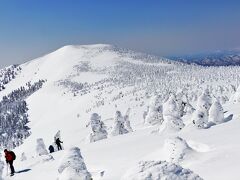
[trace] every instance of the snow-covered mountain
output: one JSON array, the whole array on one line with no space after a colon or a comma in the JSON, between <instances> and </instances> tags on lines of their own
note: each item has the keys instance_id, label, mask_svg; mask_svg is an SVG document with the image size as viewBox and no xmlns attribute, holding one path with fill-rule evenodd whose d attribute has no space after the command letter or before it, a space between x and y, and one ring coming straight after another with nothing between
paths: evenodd
<instances>
[{"instance_id":1,"label":"snow-covered mountain","mask_svg":"<svg viewBox=\"0 0 240 180\"><path fill-rule=\"evenodd\" d=\"M218 51L213 53L202 54L185 56L181 57L175 57L171 59L173 59L180 62L189 63L194 63L199 65L208 66L239 66L240 64L240 51L239 49L235 49L235 50L222 51Z\"/></svg>"},{"instance_id":2,"label":"snow-covered mountain","mask_svg":"<svg viewBox=\"0 0 240 180\"><path fill-rule=\"evenodd\" d=\"M239 86L240 82L240 68L236 66L222 67L205 67L177 62L103 44L95 45L66 46L44 56L18 66L13 66L1 71L5 76L6 82L0 92L1 107L8 107L1 111L1 138L13 142L8 144L1 142L2 148L11 148L17 146L14 150L18 158L14 162L17 173L11 179L28 180L57 179L61 180L76 179L102 179L107 180L130 179L199 179L236 180L240 178L238 171L240 158L239 132L240 128L240 112L239 108L240 92ZM54 144L56 137L62 138L64 150L50 154L44 149ZM1 168L3 179L10 179L10 177L6 176L6 168ZM7 131L4 127L14 127L12 131ZM19 124L15 119L20 119ZM4 81L0 79L0 83ZM17 130L21 127L21 131Z\"/></svg>"}]
</instances>

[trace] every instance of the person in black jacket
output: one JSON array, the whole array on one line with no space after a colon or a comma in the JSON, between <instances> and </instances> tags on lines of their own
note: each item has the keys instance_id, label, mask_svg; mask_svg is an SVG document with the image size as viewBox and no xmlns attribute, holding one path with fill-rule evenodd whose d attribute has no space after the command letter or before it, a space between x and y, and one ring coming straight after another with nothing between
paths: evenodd
<instances>
[{"instance_id":1,"label":"person in black jacket","mask_svg":"<svg viewBox=\"0 0 240 180\"><path fill-rule=\"evenodd\" d=\"M48 148L50 153L53 153L54 152L54 148L51 144L49 147L50 148Z\"/></svg>"},{"instance_id":2,"label":"person in black jacket","mask_svg":"<svg viewBox=\"0 0 240 180\"><path fill-rule=\"evenodd\" d=\"M59 140L61 139L57 138L55 142L58 148L58 150L62 150L61 142L62 144L63 142Z\"/></svg>"}]
</instances>

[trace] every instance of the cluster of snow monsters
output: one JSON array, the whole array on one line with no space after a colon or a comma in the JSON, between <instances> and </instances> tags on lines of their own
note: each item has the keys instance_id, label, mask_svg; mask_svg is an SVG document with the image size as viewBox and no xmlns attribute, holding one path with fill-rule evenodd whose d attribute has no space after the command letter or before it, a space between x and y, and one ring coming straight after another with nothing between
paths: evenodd
<instances>
[{"instance_id":1,"label":"cluster of snow monsters","mask_svg":"<svg viewBox=\"0 0 240 180\"><path fill-rule=\"evenodd\" d=\"M146 112L144 112L145 124L150 125L155 125L160 126L160 132L176 132L181 130L186 126L182 119L183 116L187 115L192 118L191 121L191 125L197 128L208 128L213 125L219 124L225 122L223 109L220 101L216 98L211 96L208 89L205 89L197 100L194 107L190 103L188 95L185 90L178 91L176 94L172 93L164 97L160 95L157 95L152 98ZM164 156L168 162L163 161L140 162L138 167L140 171L136 170L127 172L123 179L165 179L187 179L201 180L202 178L192 172L191 170L182 168L179 163L188 157L196 153L187 143L185 140L179 137L171 138L166 140L163 149ZM94 142L103 139L107 138L108 134L105 126L100 117L97 113L92 114L90 123L92 128L92 132L90 135L90 142ZM126 115L122 116L121 112L117 111L115 116L114 125L112 129L111 135L114 136L127 133L133 131L130 125L129 116L130 109L128 109ZM233 98L238 99L238 89Z\"/></svg>"},{"instance_id":2,"label":"cluster of snow monsters","mask_svg":"<svg viewBox=\"0 0 240 180\"><path fill-rule=\"evenodd\" d=\"M188 97L184 90L180 91L176 94L172 93L167 96L165 96L165 100L162 101L163 98L159 95L154 96L151 101L147 109L144 113L145 123L148 125L156 125L160 127L159 129L162 134L162 132L169 133L173 133L182 130L186 126L182 119L183 116L187 115L188 117L192 117L190 125L194 126L197 128L208 128L214 125L220 124L225 122L223 109L221 104L218 99L213 96L211 96L207 88L198 98L194 109L190 103ZM159 162L155 161L147 162L140 162L137 168L131 170L125 175L123 179L174 179L203 179L191 171L184 169L179 165L181 161L192 155L196 153L187 143L185 140L179 137L172 138L166 139L163 149L162 153L164 154L164 158L169 162ZM237 91L232 98L235 102L239 100L239 92L239 87ZM175 168L178 169L175 172ZM177 163L177 165L172 163Z\"/></svg>"},{"instance_id":3,"label":"cluster of snow monsters","mask_svg":"<svg viewBox=\"0 0 240 180\"><path fill-rule=\"evenodd\" d=\"M121 62L119 65L108 71L110 78L104 79L88 86L88 92L95 91L99 91L98 95L94 98L98 100L95 107L98 107L99 101L101 106L105 104L105 99L103 91L111 95L115 88L120 89L120 93L112 98L112 102L117 101L129 94L133 94L139 102L145 105L144 99L152 96L152 100L143 115L146 125L158 125L161 131L174 132L182 130L187 124L181 119L186 115L191 118L191 125L197 128L208 128L213 125L219 124L225 122L223 109L221 104L223 104L230 99L232 94L236 94L232 98L236 102L240 102L240 88L236 89L240 82L239 81L240 78L237 67L223 67L229 69L223 71L221 67L203 67L189 65L175 66L165 66L161 67L156 64L136 64L129 62ZM125 179L197 179L203 179L191 171L183 168L178 165L172 163L178 163L190 155L196 153L187 143L184 139L178 137L170 139L167 139L164 146L168 162L159 162L153 161L149 163L155 167L144 170L139 170L139 172L131 172L127 174ZM91 117L92 132L90 136L90 142L94 142L108 137L107 131L99 115L96 114ZM116 114L113 128L110 135L117 135L129 132L126 127L124 118L119 110ZM158 164L164 164L165 168L177 167L183 170L184 174L166 171L161 168L158 169ZM125 91L124 87L133 87L132 90ZM140 162L140 164L148 164L149 162Z\"/></svg>"},{"instance_id":4,"label":"cluster of snow monsters","mask_svg":"<svg viewBox=\"0 0 240 180\"><path fill-rule=\"evenodd\" d=\"M161 96L157 96L153 97L147 109L144 113L145 123L149 125L160 125L160 129L166 131L174 131L172 132L178 131L184 128L186 126L182 120L183 115L188 115L192 117L192 124L198 128L208 128L213 125L219 124L225 122L224 118L224 114L222 106L219 100L215 97L211 97L208 88L198 97L195 108L191 105L189 100L187 94L184 93L184 90L180 91L176 94L171 93L171 94L167 96L166 100L161 101Z\"/></svg>"},{"instance_id":5,"label":"cluster of snow monsters","mask_svg":"<svg viewBox=\"0 0 240 180\"><path fill-rule=\"evenodd\" d=\"M149 104L148 109L145 113L144 111L145 124L150 125L160 125L169 130L177 130L175 131L181 130L184 126L184 124L181 118L181 117L187 113L187 108L184 107L191 107L190 109L194 110L193 109L189 103L187 101L183 102L179 96L183 95L180 93L176 95L172 94L170 95L164 103L161 100L161 96L158 95L153 97L150 102L150 106Z\"/></svg>"},{"instance_id":6,"label":"cluster of snow monsters","mask_svg":"<svg viewBox=\"0 0 240 180\"><path fill-rule=\"evenodd\" d=\"M28 112L27 104L25 100L25 99L36 91L41 88L44 82L43 80L39 80L39 81L33 84L29 83L27 83L27 87L22 87L18 89L13 91L9 94L7 96L3 96L2 100L0 102L0 146L4 148L9 148L11 149L18 146L24 142L22 141L30 135L30 129L27 125L28 121L29 123L28 117L27 110Z\"/></svg>"},{"instance_id":7,"label":"cluster of snow monsters","mask_svg":"<svg viewBox=\"0 0 240 180\"><path fill-rule=\"evenodd\" d=\"M111 136L115 136L128 133L133 131L132 127L131 127L129 118L130 108L128 108L127 111L123 117L122 113L120 111L116 111L114 122L114 124L112 128ZM102 120L101 122L101 115L100 117L97 113L93 113L91 116L90 121L91 129L92 131L89 138L91 143L99 140L105 139L108 137L108 133L106 129L107 129L103 122Z\"/></svg>"},{"instance_id":8,"label":"cluster of snow monsters","mask_svg":"<svg viewBox=\"0 0 240 180\"><path fill-rule=\"evenodd\" d=\"M11 80L15 78L17 74L21 71L21 67L17 65L12 65L10 66L0 70L0 91L4 90L5 89L5 85L9 83Z\"/></svg>"},{"instance_id":9,"label":"cluster of snow monsters","mask_svg":"<svg viewBox=\"0 0 240 180\"><path fill-rule=\"evenodd\" d=\"M112 86L116 86L118 88L130 87L134 87L138 91L143 90L149 94L169 94L169 92L177 93L177 89L186 89L190 101L194 101L200 94L204 89L208 88L210 92L214 94L218 97L223 101L228 100L229 97L240 83L239 81L240 77L238 67L205 67L190 65L183 64L179 65L175 65L174 63L170 65L154 63L149 63L141 64L143 63L125 62L123 61L113 68L115 70L108 70L111 78Z\"/></svg>"},{"instance_id":10,"label":"cluster of snow monsters","mask_svg":"<svg viewBox=\"0 0 240 180\"><path fill-rule=\"evenodd\" d=\"M240 84L240 79L239 68L234 66L224 67L205 67L194 65L190 65L168 61L166 59L160 60L155 57L148 56L144 56L141 54L137 54L132 52L114 49L108 49L108 51L114 51L122 57L122 61L117 63L112 67L104 67L99 69L92 67L91 62L86 61L82 62L74 68L76 76L83 72L91 72L108 76L96 82L91 83L83 82L76 82L70 75L67 79L59 81L60 85L65 87L73 92L74 96L82 95L92 93L96 94L96 100L90 109L85 112L94 112L94 109L103 106L107 103L115 104L124 97L134 93L134 95L144 106L145 104L146 96L153 96L161 93L160 101L163 103L170 92L177 94L177 89L185 89L189 102L195 102L205 88L209 90L210 94L214 94L215 96L222 104L229 100L230 96L236 91L236 87ZM121 92L118 95L114 94L117 90ZM89 56L94 56L91 52ZM109 103L108 98L112 98ZM109 97L106 97L106 92Z\"/></svg>"},{"instance_id":11,"label":"cluster of snow monsters","mask_svg":"<svg viewBox=\"0 0 240 180\"><path fill-rule=\"evenodd\" d=\"M207 90L202 93L202 94L198 99L196 107L196 112L195 110L192 117L192 121L194 125L198 128L207 128L211 126L212 125L219 124L225 122L224 117L223 107L222 106L218 99L212 99L210 95L208 90Z\"/></svg>"}]
</instances>

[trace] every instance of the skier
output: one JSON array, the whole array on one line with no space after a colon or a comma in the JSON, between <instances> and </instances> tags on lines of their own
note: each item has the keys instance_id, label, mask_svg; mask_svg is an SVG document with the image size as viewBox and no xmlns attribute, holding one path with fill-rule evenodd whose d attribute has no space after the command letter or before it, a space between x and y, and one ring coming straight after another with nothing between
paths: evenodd
<instances>
[{"instance_id":1,"label":"skier","mask_svg":"<svg viewBox=\"0 0 240 180\"><path fill-rule=\"evenodd\" d=\"M61 139L57 138L55 142L58 148L58 150L62 150L61 142L62 144L63 142L59 140Z\"/></svg>"},{"instance_id":2,"label":"skier","mask_svg":"<svg viewBox=\"0 0 240 180\"><path fill-rule=\"evenodd\" d=\"M6 163L10 165L11 172L10 176L13 176L15 172L13 164L13 162L16 158L16 156L14 152L13 151L9 151L6 149L5 148L4 153L5 153Z\"/></svg>"}]
</instances>

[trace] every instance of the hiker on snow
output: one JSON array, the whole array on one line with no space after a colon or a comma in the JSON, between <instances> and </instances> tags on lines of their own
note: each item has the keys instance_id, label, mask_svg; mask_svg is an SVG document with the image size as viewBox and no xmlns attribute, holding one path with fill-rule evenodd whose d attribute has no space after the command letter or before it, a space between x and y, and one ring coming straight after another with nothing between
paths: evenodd
<instances>
[{"instance_id":1,"label":"hiker on snow","mask_svg":"<svg viewBox=\"0 0 240 180\"><path fill-rule=\"evenodd\" d=\"M6 161L6 163L10 165L11 173L10 175L13 176L15 172L13 164L13 162L16 158L16 156L14 152L13 151L9 151L6 149L4 150Z\"/></svg>"},{"instance_id":2,"label":"hiker on snow","mask_svg":"<svg viewBox=\"0 0 240 180\"><path fill-rule=\"evenodd\" d=\"M54 152L54 148L51 144L49 147L50 148L48 148L50 153L53 153Z\"/></svg>"},{"instance_id":3,"label":"hiker on snow","mask_svg":"<svg viewBox=\"0 0 240 180\"><path fill-rule=\"evenodd\" d=\"M59 140L61 139L57 138L55 142L57 146L58 150L62 150L61 142L62 144L63 142Z\"/></svg>"}]
</instances>

